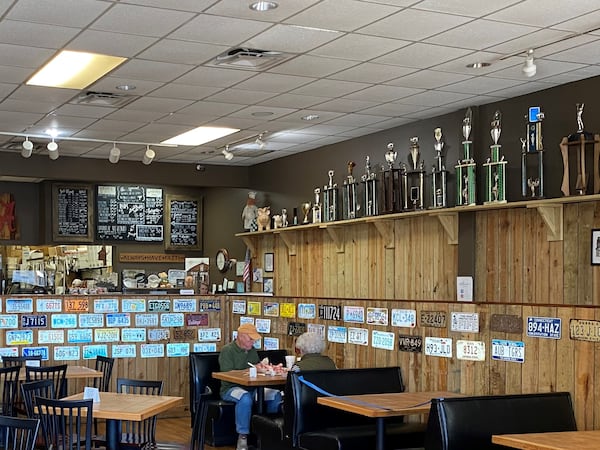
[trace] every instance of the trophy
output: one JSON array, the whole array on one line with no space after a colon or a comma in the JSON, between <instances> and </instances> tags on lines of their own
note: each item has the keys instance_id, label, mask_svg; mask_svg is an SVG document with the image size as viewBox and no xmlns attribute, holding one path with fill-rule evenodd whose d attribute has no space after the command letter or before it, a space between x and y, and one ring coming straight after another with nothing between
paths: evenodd
<instances>
[{"instance_id":1,"label":"trophy","mask_svg":"<svg viewBox=\"0 0 600 450\"><path fill-rule=\"evenodd\" d=\"M308 215L311 209L312 204L310 202L306 202L301 204L301 210L304 216L302 223L305 224L309 224Z\"/></svg>"},{"instance_id":2,"label":"trophy","mask_svg":"<svg viewBox=\"0 0 600 450\"><path fill-rule=\"evenodd\" d=\"M575 170L577 177L574 187L577 195L584 195L588 193L588 184L590 176L585 167L593 166L593 194L600 193L600 135L588 132L584 128L583 117L584 103L576 103L577 131L562 139L560 145L563 162L563 177L561 190L565 196L569 196L571 192L571 188L569 178L571 174L569 168L569 150L574 150L576 158L576 166Z\"/></svg>"},{"instance_id":3,"label":"trophy","mask_svg":"<svg viewBox=\"0 0 600 450\"><path fill-rule=\"evenodd\" d=\"M386 146L388 150L385 154L385 159L388 165L387 169L382 169L383 183L383 205L382 209L384 213L389 213L400 212L402 209L401 196L401 183L400 168L394 168L394 164L397 157L397 153L394 149L394 143L390 143Z\"/></svg>"},{"instance_id":4,"label":"trophy","mask_svg":"<svg viewBox=\"0 0 600 450\"><path fill-rule=\"evenodd\" d=\"M364 216L374 216L378 214L377 185L376 173L371 170L370 157L366 155L365 173L361 177L361 181L364 186Z\"/></svg>"},{"instance_id":5,"label":"trophy","mask_svg":"<svg viewBox=\"0 0 600 450\"><path fill-rule=\"evenodd\" d=\"M527 135L526 139L521 138L522 147L521 150L521 169L522 197L543 198L544 194L543 169L543 156L544 152L542 140L542 122L544 115L540 107L529 107L527 130ZM530 162L532 156L538 158L533 158L533 162Z\"/></svg>"},{"instance_id":6,"label":"trophy","mask_svg":"<svg viewBox=\"0 0 600 450\"><path fill-rule=\"evenodd\" d=\"M486 177L486 193L484 204L499 203L506 203L505 180L506 165L507 161L504 160L504 156L500 157L499 154L501 145L498 143L501 132L501 114L498 109L494 114L490 131L493 143L490 147L490 156L483 165Z\"/></svg>"},{"instance_id":7,"label":"trophy","mask_svg":"<svg viewBox=\"0 0 600 450\"><path fill-rule=\"evenodd\" d=\"M338 188L336 183L333 183L333 177L334 173L333 169L328 171L329 180L328 185L324 186L323 193L324 197L323 204L323 208L324 214L323 221L328 222L338 220Z\"/></svg>"},{"instance_id":8,"label":"trophy","mask_svg":"<svg viewBox=\"0 0 600 450\"><path fill-rule=\"evenodd\" d=\"M440 208L447 207L447 171L443 162L442 150L444 145L442 138L442 132L441 128L436 128L434 131L434 140L435 138L434 148L436 153L435 158L435 163L432 170L432 204L431 208Z\"/></svg>"},{"instance_id":9,"label":"trophy","mask_svg":"<svg viewBox=\"0 0 600 450\"><path fill-rule=\"evenodd\" d=\"M401 168L401 172L403 200L403 207L405 210L409 209L409 193L410 195L410 209L423 209L424 179L425 172L424 167L424 161L420 160L420 154L418 141L418 137L414 137L409 139L411 144L409 151L409 161L412 166L412 170L406 170L404 165Z\"/></svg>"},{"instance_id":10,"label":"trophy","mask_svg":"<svg viewBox=\"0 0 600 450\"><path fill-rule=\"evenodd\" d=\"M314 191L315 197L315 201L312 208L313 212L313 223L319 223L322 221L321 216L321 209L322 205L320 203L320 192L321 192L320 188L315 188Z\"/></svg>"},{"instance_id":11,"label":"trophy","mask_svg":"<svg viewBox=\"0 0 600 450\"><path fill-rule=\"evenodd\" d=\"M472 127L472 109L468 108L464 117L462 130L464 139L462 143L463 147L463 159L459 160L455 167L456 173L457 188L456 205L459 206L476 204L476 186L475 182L476 168L476 164L474 160L471 156L471 148L472 142L470 139L470 135Z\"/></svg>"},{"instance_id":12,"label":"trophy","mask_svg":"<svg viewBox=\"0 0 600 450\"><path fill-rule=\"evenodd\" d=\"M356 165L353 161L348 161L347 168L348 173L343 185L343 219L352 219L357 218L360 207L357 196L357 183L353 175L353 170Z\"/></svg>"}]
</instances>

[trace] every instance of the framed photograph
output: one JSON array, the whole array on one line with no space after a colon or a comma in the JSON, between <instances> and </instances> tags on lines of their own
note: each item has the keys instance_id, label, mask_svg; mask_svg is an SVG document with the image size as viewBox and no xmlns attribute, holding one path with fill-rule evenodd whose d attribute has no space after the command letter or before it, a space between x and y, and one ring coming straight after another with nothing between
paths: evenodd
<instances>
[{"instance_id":1,"label":"framed photograph","mask_svg":"<svg viewBox=\"0 0 600 450\"><path fill-rule=\"evenodd\" d=\"M202 197L195 198L181 195L166 195L165 232L165 250L202 250Z\"/></svg>"},{"instance_id":2,"label":"framed photograph","mask_svg":"<svg viewBox=\"0 0 600 450\"><path fill-rule=\"evenodd\" d=\"M263 283L263 292L268 293L273 293L273 278L264 278Z\"/></svg>"},{"instance_id":3,"label":"framed photograph","mask_svg":"<svg viewBox=\"0 0 600 450\"><path fill-rule=\"evenodd\" d=\"M85 185L67 184L63 185L57 184L52 184L52 224L53 240L56 242L93 242L93 228L92 219L94 210L93 189L91 185Z\"/></svg>"},{"instance_id":4,"label":"framed photograph","mask_svg":"<svg viewBox=\"0 0 600 450\"><path fill-rule=\"evenodd\" d=\"M274 254L272 253L265 253L264 258L264 271L267 272L273 272L274 270Z\"/></svg>"},{"instance_id":5,"label":"framed photograph","mask_svg":"<svg viewBox=\"0 0 600 450\"><path fill-rule=\"evenodd\" d=\"M591 232L591 265L600 265L600 229L593 229Z\"/></svg>"}]
</instances>

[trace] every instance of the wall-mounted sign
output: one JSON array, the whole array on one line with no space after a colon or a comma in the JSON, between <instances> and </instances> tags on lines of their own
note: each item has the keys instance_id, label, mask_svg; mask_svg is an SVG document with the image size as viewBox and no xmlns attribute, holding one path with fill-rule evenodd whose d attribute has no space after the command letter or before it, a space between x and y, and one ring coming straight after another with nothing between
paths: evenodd
<instances>
[{"instance_id":1,"label":"wall-mounted sign","mask_svg":"<svg viewBox=\"0 0 600 450\"><path fill-rule=\"evenodd\" d=\"M63 185L53 184L52 189L53 217L52 224L53 240L59 242L90 242L93 240L92 235L92 220L94 207L92 187L88 185Z\"/></svg>"},{"instance_id":2,"label":"wall-mounted sign","mask_svg":"<svg viewBox=\"0 0 600 450\"><path fill-rule=\"evenodd\" d=\"M523 330L523 321L521 317L517 315L499 314L492 314L490 318L490 330L492 331L510 333L521 334Z\"/></svg>"},{"instance_id":3,"label":"wall-mounted sign","mask_svg":"<svg viewBox=\"0 0 600 450\"><path fill-rule=\"evenodd\" d=\"M169 195L166 196L166 219L165 246L166 250L177 250L181 249L190 250L202 250L202 198L195 198L179 195Z\"/></svg>"},{"instance_id":4,"label":"wall-mounted sign","mask_svg":"<svg viewBox=\"0 0 600 450\"><path fill-rule=\"evenodd\" d=\"M577 340L593 342L600 342L600 321L592 320L571 319L569 324L570 334L570 339Z\"/></svg>"}]
</instances>

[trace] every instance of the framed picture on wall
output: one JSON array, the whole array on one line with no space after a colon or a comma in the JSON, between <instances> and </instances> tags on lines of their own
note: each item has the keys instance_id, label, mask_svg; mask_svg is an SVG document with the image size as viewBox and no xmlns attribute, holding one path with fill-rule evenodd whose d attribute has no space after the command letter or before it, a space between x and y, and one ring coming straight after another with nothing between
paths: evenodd
<instances>
[{"instance_id":1,"label":"framed picture on wall","mask_svg":"<svg viewBox=\"0 0 600 450\"><path fill-rule=\"evenodd\" d=\"M591 265L600 265L600 229L593 229L591 232Z\"/></svg>"},{"instance_id":2,"label":"framed picture on wall","mask_svg":"<svg viewBox=\"0 0 600 450\"><path fill-rule=\"evenodd\" d=\"M202 197L192 197L181 195L168 195L166 197L165 250L202 250Z\"/></svg>"},{"instance_id":3,"label":"framed picture on wall","mask_svg":"<svg viewBox=\"0 0 600 450\"><path fill-rule=\"evenodd\" d=\"M274 253L265 253L264 256L264 271L267 272L273 272L274 270Z\"/></svg>"},{"instance_id":4,"label":"framed picture on wall","mask_svg":"<svg viewBox=\"0 0 600 450\"><path fill-rule=\"evenodd\" d=\"M56 242L93 242L93 228L92 219L94 211L93 190L92 185L62 184L52 184L52 226L53 240Z\"/></svg>"}]
</instances>

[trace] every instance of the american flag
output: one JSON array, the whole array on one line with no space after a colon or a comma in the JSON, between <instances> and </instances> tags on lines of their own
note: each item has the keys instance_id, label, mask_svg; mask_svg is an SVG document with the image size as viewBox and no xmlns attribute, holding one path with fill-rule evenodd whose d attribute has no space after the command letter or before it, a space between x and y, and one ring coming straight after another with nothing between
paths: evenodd
<instances>
[{"instance_id":1,"label":"american flag","mask_svg":"<svg viewBox=\"0 0 600 450\"><path fill-rule=\"evenodd\" d=\"M243 271L243 281L245 285L245 292L250 292L251 290L251 253L249 248L247 248L245 256L245 263Z\"/></svg>"}]
</instances>

